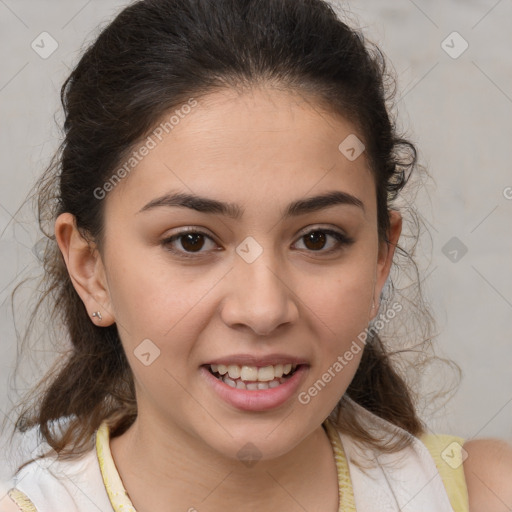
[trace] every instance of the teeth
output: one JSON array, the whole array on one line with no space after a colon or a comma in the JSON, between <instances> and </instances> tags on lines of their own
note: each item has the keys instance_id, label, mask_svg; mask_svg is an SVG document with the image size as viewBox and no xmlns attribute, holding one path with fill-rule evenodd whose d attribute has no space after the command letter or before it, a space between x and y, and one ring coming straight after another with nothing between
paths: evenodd
<instances>
[{"instance_id":1,"label":"teeth","mask_svg":"<svg viewBox=\"0 0 512 512\"><path fill-rule=\"evenodd\" d=\"M242 366L241 370L240 377L243 381L257 381L258 379L258 369L255 367L246 366Z\"/></svg>"},{"instance_id":2,"label":"teeth","mask_svg":"<svg viewBox=\"0 0 512 512\"><path fill-rule=\"evenodd\" d=\"M259 381L263 383L263 382L267 382L275 379L274 371L274 367L272 366L267 366L265 367L260 368L257 372L257 379L253 379Z\"/></svg>"},{"instance_id":3,"label":"teeth","mask_svg":"<svg viewBox=\"0 0 512 512\"><path fill-rule=\"evenodd\" d=\"M280 379L293 371L298 365L289 363L282 365L283 364L270 365L263 367L230 365L225 365L221 364L215 365L209 365L213 373L218 373L222 376L228 374L230 380L235 381L238 379L245 382L250 382L269 383L276 379Z\"/></svg>"},{"instance_id":4,"label":"teeth","mask_svg":"<svg viewBox=\"0 0 512 512\"><path fill-rule=\"evenodd\" d=\"M274 366L274 374L275 378L281 378L283 375L283 365L281 364L279 364Z\"/></svg>"},{"instance_id":5,"label":"teeth","mask_svg":"<svg viewBox=\"0 0 512 512\"><path fill-rule=\"evenodd\" d=\"M228 373L230 378L232 379L236 379L240 378L241 372L240 367L236 365L230 365L226 368L228 368Z\"/></svg>"},{"instance_id":6,"label":"teeth","mask_svg":"<svg viewBox=\"0 0 512 512\"><path fill-rule=\"evenodd\" d=\"M231 387L236 388L237 386L236 382L227 377L224 377L223 381Z\"/></svg>"}]
</instances>

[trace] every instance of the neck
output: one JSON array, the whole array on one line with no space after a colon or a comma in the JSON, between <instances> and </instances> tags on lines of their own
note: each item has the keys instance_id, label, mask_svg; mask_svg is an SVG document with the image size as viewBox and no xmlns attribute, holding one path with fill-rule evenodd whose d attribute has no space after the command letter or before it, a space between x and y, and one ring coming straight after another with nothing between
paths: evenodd
<instances>
[{"instance_id":1,"label":"neck","mask_svg":"<svg viewBox=\"0 0 512 512\"><path fill-rule=\"evenodd\" d=\"M328 512L336 512L338 508L338 484L337 471L330 441L321 425L289 452L277 458L250 463L226 458L181 430L172 430L156 421L147 424L138 418L128 431L111 441L111 451L123 483L137 512L156 510L175 512L206 510L213 512L236 510L248 510L248 503L252 510L283 511L322 510Z\"/></svg>"}]
</instances>

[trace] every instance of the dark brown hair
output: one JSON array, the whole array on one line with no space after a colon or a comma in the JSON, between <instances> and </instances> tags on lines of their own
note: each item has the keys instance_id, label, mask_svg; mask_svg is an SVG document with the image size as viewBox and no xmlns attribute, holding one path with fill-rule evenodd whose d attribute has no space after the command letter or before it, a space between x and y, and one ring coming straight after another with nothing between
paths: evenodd
<instances>
[{"instance_id":1,"label":"dark brown hair","mask_svg":"<svg viewBox=\"0 0 512 512\"><path fill-rule=\"evenodd\" d=\"M104 203L93 192L110 178L124 157L152 131L165 114L190 100L224 88L239 88L267 84L304 95L331 112L348 118L361 131L377 189L378 226L380 239L385 241L389 226L389 211L416 165L416 147L397 133L390 110L393 84L387 72L382 52L365 40L361 33L342 22L331 5L322 0L145 0L129 5L105 28L84 54L60 90L65 116L63 144L38 184L39 219L44 232L63 211L74 215L80 232L101 248ZM72 456L88 448L93 432L107 419L115 436L129 428L137 414L133 378L115 325L103 329L94 325L74 288L50 228L46 230L48 239L44 256L44 291L34 315L44 302L50 305L50 320L64 324L69 346L32 394L32 403L21 411L16 426L20 432L37 425L45 441L62 456ZM370 411L416 436L423 431L410 390L378 334L369 336L358 371L345 394ZM340 429L376 446L380 442L362 427L353 410L341 399ZM395 258L409 259L408 253L399 249ZM421 331L419 344L430 340ZM385 449L395 450L401 443ZM416 303L417 311L424 305Z\"/></svg>"}]
</instances>

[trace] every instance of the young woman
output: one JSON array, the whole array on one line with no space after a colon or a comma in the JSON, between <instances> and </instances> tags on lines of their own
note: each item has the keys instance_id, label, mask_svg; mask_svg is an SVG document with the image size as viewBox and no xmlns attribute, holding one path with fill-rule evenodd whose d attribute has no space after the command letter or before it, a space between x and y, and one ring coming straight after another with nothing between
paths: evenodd
<instances>
[{"instance_id":1,"label":"young woman","mask_svg":"<svg viewBox=\"0 0 512 512\"><path fill-rule=\"evenodd\" d=\"M54 230L45 252L46 294L67 329L72 348L49 375L34 409L22 412L17 426L22 431L37 425L50 451L20 468L0 510L47 511L305 511L502 511L512 506L512 491L506 487L512 473L512 450L506 443L429 434L417 415L409 388L396 369L379 334L404 307L385 292L401 234L401 214L392 204L416 165L415 147L396 132L386 104L385 69L381 53L338 19L329 4L318 0L149 0L132 3L105 29L81 59L62 89L66 134L58 159L41 180L40 203L43 218L54 218Z\"/></svg>"}]
</instances>

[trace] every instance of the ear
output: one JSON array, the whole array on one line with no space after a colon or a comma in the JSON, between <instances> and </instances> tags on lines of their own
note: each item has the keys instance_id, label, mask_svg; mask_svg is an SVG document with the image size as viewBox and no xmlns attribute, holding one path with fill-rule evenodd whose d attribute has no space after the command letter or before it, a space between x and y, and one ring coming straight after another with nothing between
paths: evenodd
<instances>
[{"instance_id":1,"label":"ear","mask_svg":"<svg viewBox=\"0 0 512 512\"><path fill-rule=\"evenodd\" d=\"M392 210L389 213L390 226L387 235L387 240L384 240L379 243L379 249L376 276L376 281L373 300L374 300L375 307L374 312L377 314L379 307L381 293L389 275L392 262L395 251L402 229L402 219L401 215L398 211Z\"/></svg>"},{"instance_id":2,"label":"ear","mask_svg":"<svg viewBox=\"0 0 512 512\"><path fill-rule=\"evenodd\" d=\"M111 306L109 293L102 259L95 244L85 239L77 228L75 217L69 213L62 213L55 222L55 236L66 265L70 278L75 289L82 300L91 319L98 326L111 326L115 321Z\"/></svg>"}]
</instances>

